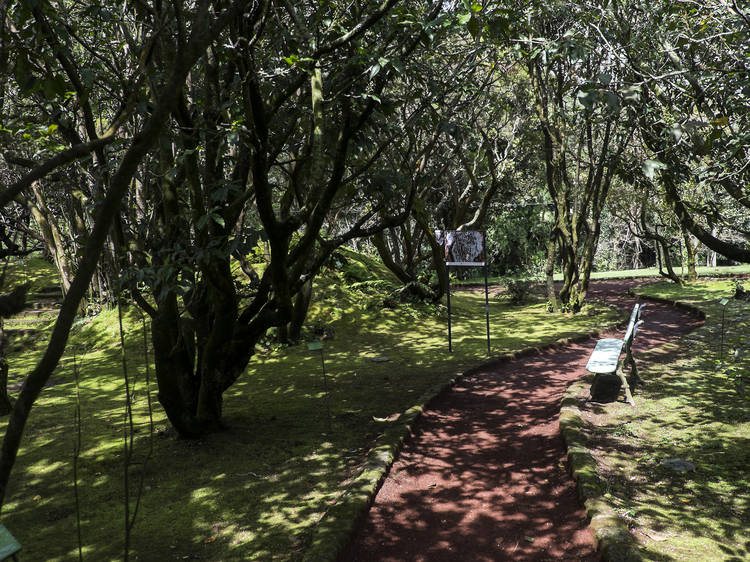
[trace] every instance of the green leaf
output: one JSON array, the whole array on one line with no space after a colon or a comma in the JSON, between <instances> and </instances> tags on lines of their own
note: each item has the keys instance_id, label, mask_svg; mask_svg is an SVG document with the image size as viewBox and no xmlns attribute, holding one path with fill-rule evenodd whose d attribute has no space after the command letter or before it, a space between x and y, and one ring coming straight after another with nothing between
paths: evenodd
<instances>
[{"instance_id":1,"label":"green leaf","mask_svg":"<svg viewBox=\"0 0 750 562\"><path fill-rule=\"evenodd\" d=\"M637 103L640 98L641 90L640 86L634 85L623 88L621 91L622 99L627 103Z\"/></svg>"},{"instance_id":2,"label":"green leaf","mask_svg":"<svg viewBox=\"0 0 750 562\"><path fill-rule=\"evenodd\" d=\"M458 15L457 18L458 23L462 25L466 25L471 19L473 14L470 12L467 13Z\"/></svg>"},{"instance_id":3,"label":"green leaf","mask_svg":"<svg viewBox=\"0 0 750 562\"><path fill-rule=\"evenodd\" d=\"M38 80L32 73L32 67L28 60L25 56L19 56L16 61L14 72L15 79L19 86L22 94L30 94L37 84Z\"/></svg>"},{"instance_id":4,"label":"green leaf","mask_svg":"<svg viewBox=\"0 0 750 562\"><path fill-rule=\"evenodd\" d=\"M496 16L489 20L488 25L489 32L497 39L499 39L508 35L510 31L510 23L508 19L504 17L500 16Z\"/></svg>"},{"instance_id":5,"label":"green leaf","mask_svg":"<svg viewBox=\"0 0 750 562\"><path fill-rule=\"evenodd\" d=\"M89 91L92 87L94 82L95 76L94 70L90 68L85 68L80 71L80 76L85 89Z\"/></svg>"},{"instance_id":6,"label":"green leaf","mask_svg":"<svg viewBox=\"0 0 750 562\"><path fill-rule=\"evenodd\" d=\"M61 76L49 75L42 79L41 84L42 90L46 98L50 99L59 96L64 97L68 87L64 79Z\"/></svg>"},{"instance_id":7,"label":"green leaf","mask_svg":"<svg viewBox=\"0 0 750 562\"><path fill-rule=\"evenodd\" d=\"M481 34L482 27L477 18L472 16L469 21L467 25L467 29L474 39L478 39Z\"/></svg>"},{"instance_id":8,"label":"green leaf","mask_svg":"<svg viewBox=\"0 0 750 562\"><path fill-rule=\"evenodd\" d=\"M669 128L669 133L673 138L676 142L679 142L684 134L684 130L681 124L677 123L673 123Z\"/></svg>"},{"instance_id":9,"label":"green leaf","mask_svg":"<svg viewBox=\"0 0 750 562\"><path fill-rule=\"evenodd\" d=\"M727 116L724 116L717 118L714 120L714 124L718 126L726 126L729 124L729 120Z\"/></svg>"},{"instance_id":10,"label":"green leaf","mask_svg":"<svg viewBox=\"0 0 750 562\"><path fill-rule=\"evenodd\" d=\"M580 90L577 95L578 102L585 108L588 110L592 110L599 97L599 92L595 90Z\"/></svg>"},{"instance_id":11,"label":"green leaf","mask_svg":"<svg viewBox=\"0 0 750 562\"><path fill-rule=\"evenodd\" d=\"M646 159L642 164L642 169L645 176L650 179L654 179L655 175L658 170L666 169L667 165L660 161L653 159Z\"/></svg>"},{"instance_id":12,"label":"green leaf","mask_svg":"<svg viewBox=\"0 0 750 562\"><path fill-rule=\"evenodd\" d=\"M621 102L619 97L613 92L608 91L604 93L606 103L609 110L613 113L619 113L621 108Z\"/></svg>"}]
</instances>

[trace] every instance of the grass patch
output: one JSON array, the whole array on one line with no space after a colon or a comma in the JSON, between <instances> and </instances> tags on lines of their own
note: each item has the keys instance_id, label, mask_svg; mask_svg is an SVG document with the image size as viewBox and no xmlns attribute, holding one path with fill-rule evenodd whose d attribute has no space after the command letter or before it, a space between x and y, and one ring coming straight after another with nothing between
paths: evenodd
<instances>
[{"instance_id":1,"label":"grass patch","mask_svg":"<svg viewBox=\"0 0 750 562\"><path fill-rule=\"evenodd\" d=\"M599 280L610 279L619 279L660 277L659 270L655 267L647 268L613 271L596 271L591 273L591 279ZM742 264L735 266L720 266L714 267L698 266L696 269L699 277L712 277L721 276L744 275L750 274L750 264ZM480 284L484 283L484 277L478 274L466 280L455 280L455 284ZM502 283L505 277L492 276L488 278L490 283ZM687 274L679 266L674 270L678 275ZM555 281L562 281L563 277L561 273L556 273L554 276Z\"/></svg>"},{"instance_id":2,"label":"grass patch","mask_svg":"<svg viewBox=\"0 0 750 562\"><path fill-rule=\"evenodd\" d=\"M741 356L738 363L728 362L732 350L746 345L745 337L750 327L750 304L732 300L726 307L725 361L720 364L722 308L718 299L732 296L732 282L723 281L701 281L681 287L668 283L657 283L638 290L644 294L688 303L705 311L707 315L705 326L669 345L638 356L644 385L636 396L637 410L619 403L593 409L597 425L588 427L590 442L599 460L599 473L606 479L608 488L604 498L628 523L647 560L737 561L750 559L750 544L747 531L750 525L750 401L738 378L747 377L750 360ZM661 462L674 457L694 463L695 470L682 473L670 471Z\"/></svg>"},{"instance_id":3,"label":"grass patch","mask_svg":"<svg viewBox=\"0 0 750 562\"><path fill-rule=\"evenodd\" d=\"M410 303L391 308L381 306L392 287L376 263L361 262L365 267L338 268L321 277L315 287L316 301L310 314L308 338L316 337L315 326L331 327L323 349L329 381L332 429L329 433L320 355L303 346L281 347L269 340L258 349L245 376L225 394L225 418L230 430L198 441L176 440L156 400L156 387L147 388L140 315L134 307L125 313L127 367L134 398L134 463L129 473L132 510L139 480L143 479L141 502L131 541L131 555L140 559L283 560L302 558L317 525L363 467L364 458L378 436L398 423L398 415L410 408L426 389L451 379L456 373L486 357L484 294L459 291L454 298L454 354L448 354L445 307ZM77 324L65 357L32 412L11 483L3 521L24 546L25 558L63 561L77 556L76 525L72 464L74 448L76 391L73 350L79 370L79 392L83 434L78 468L84 557L96 560L122 559L124 544L124 486L125 398L116 311L108 311ZM577 316L548 315L541 298L519 307L494 298L490 302L493 354L501 354L550 343L598 329L620 318L612 310L596 304ZM16 388L44 350L42 346L11 354L11 388ZM148 397L154 402L155 434L149 434ZM344 288L344 275L358 277L356 288ZM387 356L388 362L372 361Z\"/></svg>"}]
</instances>

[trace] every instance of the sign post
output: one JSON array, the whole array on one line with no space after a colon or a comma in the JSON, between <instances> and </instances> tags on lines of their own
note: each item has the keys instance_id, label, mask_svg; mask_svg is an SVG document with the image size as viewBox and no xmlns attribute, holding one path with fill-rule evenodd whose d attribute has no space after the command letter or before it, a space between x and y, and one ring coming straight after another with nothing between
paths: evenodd
<instances>
[{"instance_id":1,"label":"sign post","mask_svg":"<svg viewBox=\"0 0 750 562\"><path fill-rule=\"evenodd\" d=\"M450 287L450 267L483 267L485 280L485 305L488 355L491 355L488 286L488 269L486 256L485 231L465 231L449 230L443 231L439 230L434 232L437 242L443 247L446 267L446 289L448 313L448 334L449 352L452 352L452 329Z\"/></svg>"},{"instance_id":2,"label":"sign post","mask_svg":"<svg viewBox=\"0 0 750 562\"><path fill-rule=\"evenodd\" d=\"M449 267L450 266L446 265L446 292L447 298L448 320L448 334L449 352L452 353L453 352L452 345L452 336L451 313L450 276Z\"/></svg>"},{"instance_id":3,"label":"sign post","mask_svg":"<svg viewBox=\"0 0 750 562\"><path fill-rule=\"evenodd\" d=\"M492 355L491 354L490 347L490 331L489 308L488 285L488 268L486 256L486 244L484 250L484 267L485 289L485 301L486 323L487 347L488 356ZM483 238L485 238L485 234L483 230Z\"/></svg>"}]
</instances>

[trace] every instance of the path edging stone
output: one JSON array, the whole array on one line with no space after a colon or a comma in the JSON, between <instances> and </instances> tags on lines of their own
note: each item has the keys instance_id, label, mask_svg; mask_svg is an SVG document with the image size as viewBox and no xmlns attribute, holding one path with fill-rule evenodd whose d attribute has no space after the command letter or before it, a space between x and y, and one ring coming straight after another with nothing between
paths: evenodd
<instances>
[{"instance_id":1,"label":"path edging stone","mask_svg":"<svg viewBox=\"0 0 750 562\"><path fill-rule=\"evenodd\" d=\"M567 447L570 469L576 484L579 498L585 507L590 527L594 534L597 544L597 548L605 562L637 562L645 560L637 547L637 543L627 524L606 501L602 499L606 491L606 482L598 475L596 460L588 448L582 428L587 424L577 406L578 402L577 396L591 384L592 376L586 376L568 387L563 397L559 423L562 435ZM681 309L703 320L707 317L705 312L689 304L664 298L641 295L629 288L628 293L633 298L665 304Z\"/></svg>"},{"instance_id":2,"label":"path edging stone","mask_svg":"<svg viewBox=\"0 0 750 562\"><path fill-rule=\"evenodd\" d=\"M310 543L303 557L304 562L336 562L347 546L361 518L366 514L406 439L412 432L413 426L429 403L453 387L464 378L487 367L538 354L598 337L602 331L607 331L622 325L622 321L613 324L592 332L558 341L548 345L527 348L520 351L491 358L458 373L445 383L434 385L422 394L415 405L403 412L396 422L384 431L368 454L362 473L354 478L337 502L327 510L314 530Z\"/></svg>"}]
</instances>

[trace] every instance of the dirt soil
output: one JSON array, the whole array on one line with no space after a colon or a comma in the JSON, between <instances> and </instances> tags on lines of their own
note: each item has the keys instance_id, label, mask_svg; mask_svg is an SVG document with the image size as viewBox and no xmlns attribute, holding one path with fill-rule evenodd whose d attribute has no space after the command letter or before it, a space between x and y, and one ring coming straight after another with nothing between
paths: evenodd
<instances>
[{"instance_id":1,"label":"dirt soil","mask_svg":"<svg viewBox=\"0 0 750 562\"><path fill-rule=\"evenodd\" d=\"M599 560L593 538L567 466L566 452L558 421L561 399L568 385L586 375L585 365L597 339L494 365L464 378L459 385L437 397L420 418L376 497L372 507L340 559L348 561L398 561ZM632 347L637 362L638 352L666 343L699 326L701 321L681 310L663 304L649 303L642 314L645 322ZM626 293L629 288L644 281L594 281L589 295L630 311L635 300ZM602 334L602 337L622 337L622 333Z\"/></svg>"}]
</instances>

